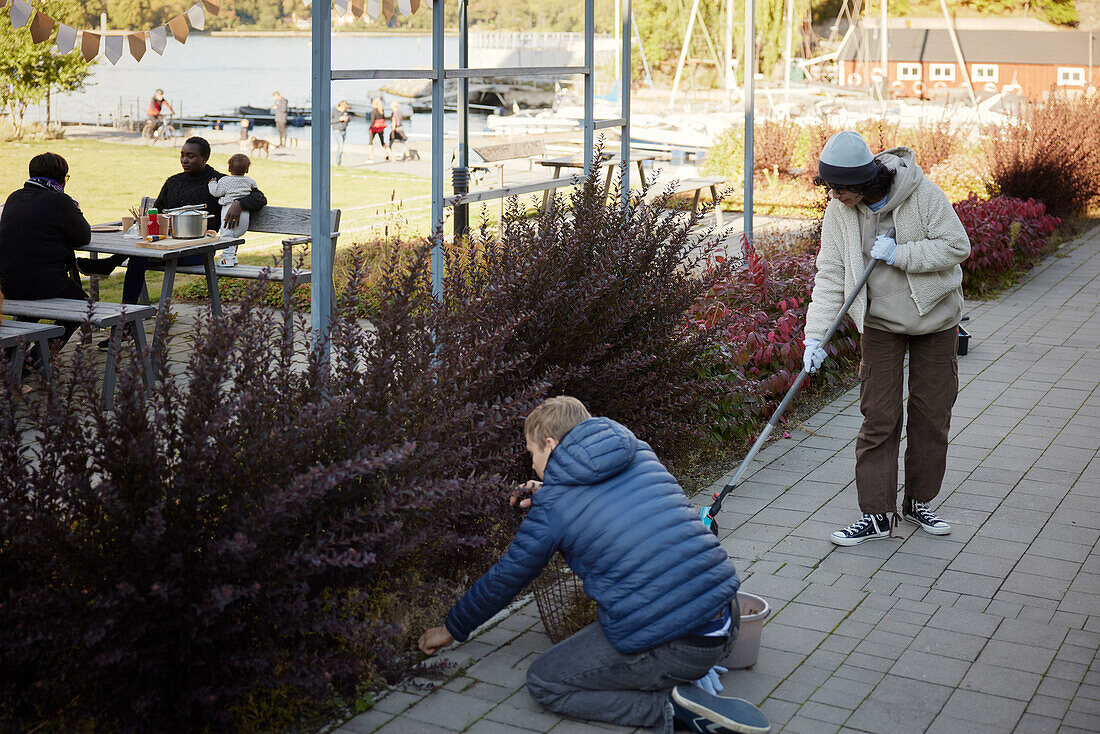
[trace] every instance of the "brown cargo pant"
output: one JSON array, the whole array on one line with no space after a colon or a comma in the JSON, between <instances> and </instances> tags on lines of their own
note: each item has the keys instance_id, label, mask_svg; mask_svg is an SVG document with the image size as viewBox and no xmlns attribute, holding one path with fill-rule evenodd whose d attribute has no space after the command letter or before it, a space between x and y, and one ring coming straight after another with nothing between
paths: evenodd
<instances>
[{"instance_id":1,"label":"brown cargo pant","mask_svg":"<svg viewBox=\"0 0 1100 734\"><path fill-rule=\"evenodd\" d=\"M898 458L902 428L904 359L907 346L910 354L908 414L906 433L908 442L905 458L905 497L928 503L938 494L945 471L951 413L958 391L957 347L958 326L937 333L914 336L866 328L861 338L860 407L864 420L856 442L856 480L860 511L869 514L897 512Z\"/></svg>"}]
</instances>

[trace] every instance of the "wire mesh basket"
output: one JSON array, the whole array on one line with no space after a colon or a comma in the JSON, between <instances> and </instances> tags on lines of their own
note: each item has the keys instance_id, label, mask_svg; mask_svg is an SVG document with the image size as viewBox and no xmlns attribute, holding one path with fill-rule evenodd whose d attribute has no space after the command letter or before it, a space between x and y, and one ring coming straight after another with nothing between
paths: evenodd
<instances>
[{"instance_id":1,"label":"wire mesh basket","mask_svg":"<svg viewBox=\"0 0 1100 734\"><path fill-rule=\"evenodd\" d=\"M596 621L596 603L585 594L580 580L565 562L560 553L556 553L538 577L532 582L531 587L546 633L554 644L558 643Z\"/></svg>"}]
</instances>

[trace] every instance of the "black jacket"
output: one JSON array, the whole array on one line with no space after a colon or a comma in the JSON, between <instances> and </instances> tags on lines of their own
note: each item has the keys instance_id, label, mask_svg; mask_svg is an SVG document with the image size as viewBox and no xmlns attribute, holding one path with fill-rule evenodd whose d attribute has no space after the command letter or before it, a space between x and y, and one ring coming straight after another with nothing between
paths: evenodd
<instances>
[{"instance_id":1,"label":"black jacket","mask_svg":"<svg viewBox=\"0 0 1100 734\"><path fill-rule=\"evenodd\" d=\"M28 182L9 196L0 215L0 286L7 297L15 299L38 299L70 296L74 282L69 273L75 268L74 249L81 249L90 242L90 227L75 201L66 194Z\"/></svg>"},{"instance_id":2,"label":"black jacket","mask_svg":"<svg viewBox=\"0 0 1100 734\"><path fill-rule=\"evenodd\" d=\"M210 194L208 184L211 179L219 179L225 175L206 165L198 174L181 172L171 176L165 181L154 205L160 211L188 205L205 205L208 216L207 229L220 230L221 216L221 207L216 196ZM267 205L267 198L258 188L239 200L243 209L253 213Z\"/></svg>"}]
</instances>

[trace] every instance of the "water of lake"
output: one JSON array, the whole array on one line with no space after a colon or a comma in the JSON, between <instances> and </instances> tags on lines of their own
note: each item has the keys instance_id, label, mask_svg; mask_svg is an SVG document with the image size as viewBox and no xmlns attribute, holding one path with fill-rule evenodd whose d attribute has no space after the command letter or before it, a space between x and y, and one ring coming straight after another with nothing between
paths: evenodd
<instances>
[{"instance_id":1,"label":"water of lake","mask_svg":"<svg viewBox=\"0 0 1100 734\"><path fill-rule=\"evenodd\" d=\"M126 54L115 67L101 58L84 92L53 97L51 117L65 121L108 122L120 113L143 119L150 96L161 87L178 115L226 114L232 126L231 112L240 105L271 107L272 92L278 90L294 106L309 106L311 95L311 42L307 36L250 37L190 36L185 46L170 39L162 57L149 50L139 64ZM333 36L332 63L333 69L430 67L431 63L431 37L427 35L347 36L340 34ZM332 88L332 100L348 99L356 110L367 107L372 96L384 96L388 112L390 99L401 99L378 92L383 81L334 81ZM416 115L408 121L410 136L423 138L429 135L429 115ZM348 129L349 142L367 142L367 125L358 117ZM445 38L446 64L457 65L457 38ZM445 123L448 130L457 130L456 117L451 113ZM291 129L293 136L308 138L309 128ZM273 128L268 129L256 128L256 134L270 138L275 134ZM484 116L470 120L473 131L483 126ZM31 117L43 116L44 106L39 108Z\"/></svg>"}]
</instances>

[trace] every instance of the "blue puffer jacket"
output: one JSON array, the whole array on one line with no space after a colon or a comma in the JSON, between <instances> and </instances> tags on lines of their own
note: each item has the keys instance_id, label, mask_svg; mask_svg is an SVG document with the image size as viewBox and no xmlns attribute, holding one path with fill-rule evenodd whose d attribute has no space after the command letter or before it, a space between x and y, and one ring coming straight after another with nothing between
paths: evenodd
<instances>
[{"instance_id":1,"label":"blue puffer jacket","mask_svg":"<svg viewBox=\"0 0 1100 734\"><path fill-rule=\"evenodd\" d=\"M551 454L545 472L543 487L534 495L532 508L505 554L462 598L447 615L446 628L460 642L512 600L535 577L558 550L583 582L586 593L597 602L599 623L613 647L625 654L643 651L688 634L710 620L735 597L739 582L734 566L689 503L682 490L649 447L621 425L607 418L591 418L574 427Z\"/></svg>"}]
</instances>

